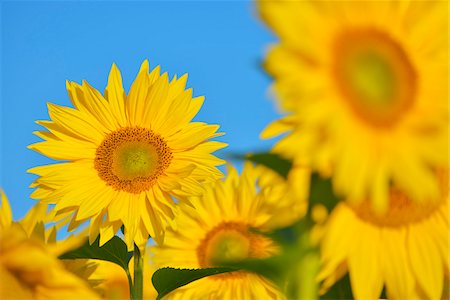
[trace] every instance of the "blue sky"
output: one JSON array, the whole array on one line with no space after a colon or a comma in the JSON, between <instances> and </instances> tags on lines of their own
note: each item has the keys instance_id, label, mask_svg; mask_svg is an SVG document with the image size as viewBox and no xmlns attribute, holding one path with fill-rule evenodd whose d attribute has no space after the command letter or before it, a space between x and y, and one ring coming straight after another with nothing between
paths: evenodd
<instances>
[{"instance_id":1,"label":"blue sky","mask_svg":"<svg viewBox=\"0 0 450 300\"><path fill-rule=\"evenodd\" d=\"M28 186L35 177L25 171L34 166L50 163L51 160L26 148L29 144L40 140L31 133L41 128L33 121L48 118L46 103L51 102L62 105L70 105L65 88L65 80L80 82L84 79L103 92L111 65L114 61L121 70L126 90L130 86L142 61L148 58L152 67L159 65L172 76L189 73L188 86L193 87L195 95L206 95L206 101L196 120L219 124L226 135L219 139L231 145L225 150L218 153L222 157L231 152L245 152L270 148L272 141L261 141L258 136L264 127L278 116L273 102L268 95L270 80L259 67L267 46L275 39L258 19L253 3L241 1L210 2L206 1L160 2L3 2L1 8L2 51L1 74L1 187L6 191L11 203L15 220L21 217L36 202L28 197L32 191Z\"/></svg>"}]
</instances>

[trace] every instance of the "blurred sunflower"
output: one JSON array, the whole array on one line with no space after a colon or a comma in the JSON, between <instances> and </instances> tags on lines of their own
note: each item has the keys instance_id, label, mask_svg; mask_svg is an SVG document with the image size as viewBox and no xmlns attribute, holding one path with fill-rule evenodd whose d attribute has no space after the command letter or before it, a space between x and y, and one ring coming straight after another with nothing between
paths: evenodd
<instances>
[{"instance_id":1,"label":"blurred sunflower","mask_svg":"<svg viewBox=\"0 0 450 300\"><path fill-rule=\"evenodd\" d=\"M270 1L259 0L258 5L261 16L280 38L280 43L270 49L265 65L266 70L275 78L274 90L283 110L291 114L273 123L262 133L262 137L270 137L284 132L291 131L275 147L275 151L286 154L292 158L308 161L314 169L327 176L332 175L335 191L354 202L369 198L379 213L387 209L391 182L400 188L414 201L437 201L439 194L438 184L433 175L437 168L446 167L448 163L448 12L446 1Z\"/></svg>"},{"instance_id":2,"label":"blurred sunflower","mask_svg":"<svg viewBox=\"0 0 450 300\"><path fill-rule=\"evenodd\" d=\"M318 278L323 280L323 290L327 289L348 271L350 276L351 284L354 297L358 300L379 299L384 285L389 299L443 299L443 286L450 273L449 254L449 228L448 176L441 173L438 177L441 182L441 201L425 205L411 201L401 190L391 189L390 194L390 204L386 215L382 216L374 213L370 205L366 201L356 206L342 201L333 211L328 222L325 226L323 239L321 244L322 268Z\"/></svg>"},{"instance_id":3,"label":"blurred sunflower","mask_svg":"<svg viewBox=\"0 0 450 300\"><path fill-rule=\"evenodd\" d=\"M113 63L104 96L84 81L81 85L67 81L67 89L75 109L49 104L48 108L51 121L37 121L50 131L34 132L45 141L30 145L30 148L62 163L36 167L28 171L40 176L31 186L37 188L31 196L46 203L55 204L54 213L66 215L71 218L69 231L90 219L89 236L91 243L100 234L100 245L110 240L121 226L125 227L125 242L130 250L134 242L143 248L150 234L158 242L162 241L166 222L170 222L173 217L174 202L171 196L182 197L201 194L200 182L214 181L223 175L216 167L224 162L211 154L227 144L207 140L222 134L217 133L219 126L191 121L202 105L204 97L192 98L192 89L185 90L187 75L169 81L167 73L160 75L159 65L149 73L148 61L144 61L127 96L123 90L121 75Z\"/></svg>"},{"instance_id":4,"label":"blurred sunflower","mask_svg":"<svg viewBox=\"0 0 450 300\"><path fill-rule=\"evenodd\" d=\"M90 288L86 282L66 270L62 262L57 259L61 252L71 248L69 244L75 247L79 244L72 241L64 245L68 247L57 247L46 245L44 241L39 237L39 233L44 234L44 230L43 223L36 223L32 225L23 226L24 221L16 222L12 222L12 214L6 196L1 192L2 200L0 211L0 299L12 299L100 299ZM27 236L26 226L33 227L32 234ZM25 220L32 220L34 211L26 216Z\"/></svg>"},{"instance_id":5,"label":"blurred sunflower","mask_svg":"<svg viewBox=\"0 0 450 300\"><path fill-rule=\"evenodd\" d=\"M285 220L274 220L286 216L288 212L293 210L294 202L289 205L281 204L277 206L277 201L270 201L265 198L264 186L255 185L262 172L247 163L240 177L234 168L230 168L226 180L207 185L203 196L190 198L191 205L181 204L175 219L178 228L167 230L165 244L151 249L155 263L159 267L192 268L203 268L219 266L225 262L236 262L249 258L266 258L278 253L279 247L271 239L264 235L257 233L254 229L261 231L273 230L276 226L282 224ZM271 282L259 275L243 271L238 271L204 278L182 287L166 296L170 299L284 299L283 295ZM282 199L282 194L287 189L281 188L271 190L272 199Z\"/></svg>"}]
</instances>

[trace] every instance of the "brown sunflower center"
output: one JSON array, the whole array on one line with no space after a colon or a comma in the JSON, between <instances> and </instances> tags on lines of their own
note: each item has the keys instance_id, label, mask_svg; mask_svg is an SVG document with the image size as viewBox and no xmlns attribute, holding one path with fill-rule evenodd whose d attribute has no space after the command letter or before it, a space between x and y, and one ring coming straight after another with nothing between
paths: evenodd
<instances>
[{"instance_id":1,"label":"brown sunflower center","mask_svg":"<svg viewBox=\"0 0 450 300\"><path fill-rule=\"evenodd\" d=\"M262 258L272 256L276 248L270 239L257 233L251 232L248 225L236 222L224 222L217 226L206 234L205 238L202 240L197 249L198 260L201 267L215 267L228 263L238 262L249 258Z\"/></svg>"},{"instance_id":2,"label":"brown sunflower center","mask_svg":"<svg viewBox=\"0 0 450 300\"><path fill-rule=\"evenodd\" d=\"M390 205L388 211L382 215L374 213L369 202L363 202L362 204L351 207L360 218L379 226L396 227L418 222L433 214L446 203L448 196L448 171L443 172L439 172L438 176L440 183L442 197L438 201L422 203L414 202L402 192L395 189L391 189L390 194Z\"/></svg>"},{"instance_id":3,"label":"brown sunflower center","mask_svg":"<svg viewBox=\"0 0 450 300\"><path fill-rule=\"evenodd\" d=\"M334 46L334 75L339 90L354 113L364 120L378 127L388 127L396 123L409 108L413 105L417 88L416 74L412 64L402 45L383 32L372 29L348 31L341 34L336 40Z\"/></svg>"},{"instance_id":4,"label":"brown sunflower center","mask_svg":"<svg viewBox=\"0 0 450 300\"><path fill-rule=\"evenodd\" d=\"M148 190L169 165L172 158L172 154L170 149L162 138L149 129L134 127L125 127L108 134L97 149L94 164L95 169L97 170L100 178L117 190L122 190L131 193L138 193Z\"/></svg>"}]
</instances>

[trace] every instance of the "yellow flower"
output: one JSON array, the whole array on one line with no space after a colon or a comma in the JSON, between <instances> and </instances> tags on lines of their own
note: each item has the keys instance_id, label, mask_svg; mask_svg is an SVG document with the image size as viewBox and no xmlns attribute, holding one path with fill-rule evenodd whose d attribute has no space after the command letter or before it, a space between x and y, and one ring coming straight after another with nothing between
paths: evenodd
<instances>
[{"instance_id":1,"label":"yellow flower","mask_svg":"<svg viewBox=\"0 0 450 300\"><path fill-rule=\"evenodd\" d=\"M437 168L446 167L448 163L448 10L446 1L268 1L260 0L259 7L262 17L280 38L280 43L270 49L265 66L269 73L275 77L274 90L282 109L291 114L271 124L263 133L262 137L270 137L286 131L291 131L276 145L275 150L298 160L306 161L323 174L332 175L334 188L340 194L354 201L370 198L376 210L381 212L388 208L389 187L392 182L407 193L413 201L436 201L439 197L438 184L433 175Z\"/></svg>"},{"instance_id":2,"label":"yellow flower","mask_svg":"<svg viewBox=\"0 0 450 300\"><path fill-rule=\"evenodd\" d=\"M48 106L51 121L37 121L49 130L34 133L45 140L28 147L52 158L66 162L33 168L29 171L40 176L32 186L37 187L32 197L55 205L56 214L64 214L72 218L69 231L90 219L89 236L92 243L100 233L100 245L110 240L121 226L125 226L125 240L129 248L133 248L133 242L143 247L150 234L158 242L162 242L165 224L173 218L174 196L181 198L202 193L199 183L216 180L223 175L216 167L224 162L210 154L226 144L207 140L220 135L217 131L220 126L191 121L202 105L204 97L192 97L192 89L185 90L187 75L169 80L167 73L160 75L159 65L149 73L149 64L145 60L127 96L123 89L121 76L116 66L112 66L104 96L84 81L81 85L67 81L67 87L74 109L50 104Z\"/></svg>"},{"instance_id":3,"label":"yellow flower","mask_svg":"<svg viewBox=\"0 0 450 300\"><path fill-rule=\"evenodd\" d=\"M234 262L249 258L265 258L276 254L279 248L271 239L250 229L262 231L272 230L283 222L275 219L285 217L284 211L293 211L294 203L279 203L274 199L282 199L285 188L273 188L269 186L256 185L257 179L260 178L261 170L246 164L240 178L235 169L230 168L226 180L207 185L203 196L190 198L191 205L181 204L175 219L178 228L167 230L165 244L151 249L157 267L194 268L203 268L219 266L224 262ZM283 299L281 292L270 282L259 275L243 271L235 272L207 277L191 283L172 292L166 297L176 299ZM271 188L271 193L265 193L264 188ZM272 195L271 201L266 198L268 194Z\"/></svg>"},{"instance_id":4,"label":"yellow flower","mask_svg":"<svg viewBox=\"0 0 450 300\"><path fill-rule=\"evenodd\" d=\"M21 224L12 222L12 214L6 197L2 191L2 204L0 216L1 223L0 230L0 275L1 279L0 288L0 299L12 299L100 299L89 287L85 282L66 270L62 262L57 259L57 253L54 248L47 247L43 241L33 236L29 237Z\"/></svg>"},{"instance_id":5,"label":"yellow flower","mask_svg":"<svg viewBox=\"0 0 450 300\"><path fill-rule=\"evenodd\" d=\"M322 268L318 278L324 280L323 287L324 291L348 271L350 276L352 289L355 299L361 300L379 299L383 286L385 286L388 298L401 300L406 299L440 299L443 292L444 276L450 275L449 254L449 228L448 176L438 176L443 182L440 202L435 203L421 204L413 202L399 190L391 189L390 196L390 204L386 215L381 216L374 213L367 201L357 205L341 202L333 211L328 222L325 226L325 233L321 244Z\"/></svg>"}]
</instances>

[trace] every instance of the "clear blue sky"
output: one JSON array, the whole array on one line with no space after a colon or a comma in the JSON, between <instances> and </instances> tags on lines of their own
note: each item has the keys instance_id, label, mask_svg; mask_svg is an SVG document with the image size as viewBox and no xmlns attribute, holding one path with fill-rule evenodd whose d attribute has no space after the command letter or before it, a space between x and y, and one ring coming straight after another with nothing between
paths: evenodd
<instances>
[{"instance_id":1,"label":"clear blue sky","mask_svg":"<svg viewBox=\"0 0 450 300\"><path fill-rule=\"evenodd\" d=\"M62 105L70 105L65 88L65 79L80 82L84 79L103 92L111 64L115 61L122 72L125 88L128 89L142 61L148 58L152 67L158 64L171 75L189 73L188 86L193 87L195 95L206 95L206 101L196 120L219 124L226 135L220 139L230 144L229 148L218 154L223 157L230 152L245 152L254 150L269 149L273 141L260 141L259 132L278 115L268 95L270 80L259 67L268 43L276 40L257 18L253 3L242 1L225 1L221 2L205 1L161 2L5 2L1 3L1 137L1 186L9 196L15 220L21 217L36 202L28 197L32 191L28 186L35 177L25 172L28 168L52 162L51 160L26 148L29 144L40 140L31 133L41 128L33 121L48 118L46 103L51 102Z\"/></svg>"}]
</instances>

